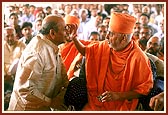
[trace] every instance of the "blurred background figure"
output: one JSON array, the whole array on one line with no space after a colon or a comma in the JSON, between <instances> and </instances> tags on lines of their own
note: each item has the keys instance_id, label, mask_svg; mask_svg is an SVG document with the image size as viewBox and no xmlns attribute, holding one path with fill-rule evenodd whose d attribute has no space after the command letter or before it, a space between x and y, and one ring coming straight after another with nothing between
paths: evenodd
<instances>
[{"instance_id":1,"label":"blurred background figure","mask_svg":"<svg viewBox=\"0 0 168 115\"><path fill-rule=\"evenodd\" d=\"M34 5L30 5L29 7L29 11L31 15L34 15L36 8L36 6Z\"/></svg>"},{"instance_id":2,"label":"blurred background figure","mask_svg":"<svg viewBox=\"0 0 168 115\"><path fill-rule=\"evenodd\" d=\"M30 44L29 43L33 37L32 33L33 35L32 31L33 33L32 28L33 26L31 22L24 22L21 28L21 29L23 36L23 37L18 40L21 41L26 45Z\"/></svg>"},{"instance_id":3,"label":"blurred background figure","mask_svg":"<svg viewBox=\"0 0 168 115\"><path fill-rule=\"evenodd\" d=\"M97 29L97 30L100 35L100 39L98 40L102 41L105 40L105 39L108 29L106 25L100 24Z\"/></svg>"},{"instance_id":4,"label":"blurred background figure","mask_svg":"<svg viewBox=\"0 0 168 115\"><path fill-rule=\"evenodd\" d=\"M83 38L80 39L87 40L88 40L91 32L93 31L97 31L98 26L101 24L102 24L102 18L103 20L102 14L98 13L96 16L96 17L90 19L90 20L84 28L83 33Z\"/></svg>"},{"instance_id":5,"label":"blurred background figure","mask_svg":"<svg viewBox=\"0 0 168 115\"><path fill-rule=\"evenodd\" d=\"M89 21L88 14L88 10L86 9L80 9L79 12L79 16L80 22L78 30L79 39L81 39L83 36L84 27L86 26Z\"/></svg>"},{"instance_id":6,"label":"blurred background figure","mask_svg":"<svg viewBox=\"0 0 168 115\"><path fill-rule=\"evenodd\" d=\"M100 34L96 31L92 31L94 32L91 32L89 39L91 41L99 41L100 39Z\"/></svg>"},{"instance_id":7,"label":"blurred background figure","mask_svg":"<svg viewBox=\"0 0 168 115\"><path fill-rule=\"evenodd\" d=\"M160 51L160 41L159 37L155 36L153 36L148 40L147 44L146 51L147 52L158 57L159 59L164 60L164 56Z\"/></svg>"},{"instance_id":8,"label":"blurred background figure","mask_svg":"<svg viewBox=\"0 0 168 115\"><path fill-rule=\"evenodd\" d=\"M9 26L15 28L16 34L16 38L19 39L22 37L23 37L21 30L21 28L19 24L19 18L17 14L15 13L11 13L9 17Z\"/></svg>"},{"instance_id":9,"label":"blurred background figure","mask_svg":"<svg viewBox=\"0 0 168 115\"><path fill-rule=\"evenodd\" d=\"M56 8L54 9L52 9L51 14L53 14L57 15L59 12L60 11Z\"/></svg>"},{"instance_id":10,"label":"blurred background figure","mask_svg":"<svg viewBox=\"0 0 168 115\"><path fill-rule=\"evenodd\" d=\"M108 16L108 13L105 11L104 6L103 4L98 4L97 8L98 6L98 10L97 13L101 13L103 18L103 19Z\"/></svg>"},{"instance_id":11,"label":"blurred background figure","mask_svg":"<svg viewBox=\"0 0 168 115\"><path fill-rule=\"evenodd\" d=\"M146 26L141 26L139 38L138 44L139 42L139 46L144 52L146 49L147 43L148 41L152 35L152 30L149 26L145 25Z\"/></svg>"},{"instance_id":12,"label":"blurred background figure","mask_svg":"<svg viewBox=\"0 0 168 115\"><path fill-rule=\"evenodd\" d=\"M34 14L35 18L34 22L37 18L41 18L44 19L46 15L43 9L43 7L37 7L35 10Z\"/></svg>"},{"instance_id":13,"label":"blurred background figure","mask_svg":"<svg viewBox=\"0 0 168 115\"><path fill-rule=\"evenodd\" d=\"M47 16L48 15L52 13L52 8L49 6L47 6L45 10L47 11L45 12Z\"/></svg>"},{"instance_id":14,"label":"blurred background figure","mask_svg":"<svg viewBox=\"0 0 168 115\"><path fill-rule=\"evenodd\" d=\"M158 32L154 34L154 35L159 37L161 41L162 38L164 38L164 26L165 26L164 22L164 18L163 18L159 21L158 26Z\"/></svg>"},{"instance_id":15,"label":"blurred background figure","mask_svg":"<svg viewBox=\"0 0 168 115\"><path fill-rule=\"evenodd\" d=\"M31 14L30 11L29 7L30 9L29 4L25 4L24 6L23 4L22 10L23 16L22 14L20 25L21 25L25 22L29 22L33 23L35 21L35 17L34 14Z\"/></svg>"},{"instance_id":16,"label":"blurred background figure","mask_svg":"<svg viewBox=\"0 0 168 115\"><path fill-rule=\"evenodd\" d=\"M72 15L73 15L77 17L78 18L79 18L79 14L77 9L72 9L71 13L69 14Z\"/></svg>"},{"instance_id":17,"label":"blurred background figure","mask_svg":"<svg viewBox=\"0 0 168 115\"><path fill-rule=\"evenodd\" d=\"M157 27L150 23L149 22L150 16L148 14L144 13L143 12L140 16L139 21L140 22L142 26L149 26L152 30L152 35L156 33L157 31Z\"/></svg>"},{"instance_id":18,"label":"blurred background figure","mask_svg":"<svg viewBox=\"0 0 168 115\"><path fill-rule=\"evenodd\" d=\"M5 54L4 55L4 108L6 111L7 107L8 109L9 101L13 87L13 83L15 79L15 76L18 63L22 53L26 46L16 38L16 33L14 28L12 27L6 27L4 30L4 39L5 41L3 45Z\"/></svg>"},{"instance_id":19,"label":"blurred background figure","mask_svg":"<svg viewBox=\"0 0 168 115\"><path fill-rule=\"evenodd\" d=\"M41 18L37 18L34 23L33 26L32 30L33 28L33 34L32 35L34 36L38 34L42 27L42 23L43 19Z\"/></svg>"},{"instance_id":20,"label":"blurred background figure","mask_svg":"<svg viewBox=\"0 0 168 115\"><path fill-rule=\"evenodd\" d=\"M141 26L142 25L138 22L137 21L134 27L133 38L132 39L138 44L140 32Z\"/></svg>"},{"instance_id":21,"label":"blurred background figure","mask_svg":"<svg viewBox=\"0 0 168 115\"><path fill-rule=\"evenodd\" d=\"M72 6L70 4L66 4L68 5L65 5L64 10L65 15L69 15L70 14L72 10Z\"/></svg>"},{"instance_id":22,"label":"blurred background figure","mask_svg":"<svg viewBox=\"0 0 168 115\"><path fill-rule=\"evenodd\" d=\"M109 27L110 17L105 17L103 20L102 24L104 25L108 28Z\"/></svg>"}]
</instances>

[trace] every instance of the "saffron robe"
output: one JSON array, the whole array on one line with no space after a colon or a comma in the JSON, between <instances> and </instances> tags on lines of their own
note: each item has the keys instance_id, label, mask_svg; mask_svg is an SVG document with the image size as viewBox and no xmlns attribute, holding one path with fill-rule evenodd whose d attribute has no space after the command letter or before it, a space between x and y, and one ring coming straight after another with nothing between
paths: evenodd
<instances>
[{"instance_id":1,"label":"saffron robe","mask_svg":"<svg viewBox=\"0 0 168 115\"><path fill-rule=\"evenodd\" d=\"M101 103L103 102L98 101L97 97L101 94L106 91L121 92L135 91L136 92L143 95L148 95L149 91L153 86L153 79L152 72L150 66L150 62L148 58L133 41L123 50L118 52L111 49L110 48L107 41L103 41L98 44L97 43L88 45L86 48L85 57L86 55L86 76L87 82L88 98L88 102L82 110L91 111L130 111L135 110L138 103L138 99L127 100L119 101L121 100L106 102Z\"/></svg>"},{"instance_id":2,"label":"saffron robe","mask_svg":"<svg viewBox=\"0 0 168 115\"><path fill-rule=\"evenodd\" d=\"M74 59L78 54L79 53L75 46L73 42L68 42L64 44L61 44L60 47L60 51L62 58L64 64L66 68L67 73L71 64ZM79 40L85 45L86 45L90 43L89 41Z\"/></svg>"}]
</instances>

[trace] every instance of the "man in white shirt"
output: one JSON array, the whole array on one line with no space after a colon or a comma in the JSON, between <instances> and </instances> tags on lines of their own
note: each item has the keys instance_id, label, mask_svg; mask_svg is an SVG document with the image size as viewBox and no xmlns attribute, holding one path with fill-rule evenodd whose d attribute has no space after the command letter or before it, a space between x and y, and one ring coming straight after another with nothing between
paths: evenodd
<instances>
[{"instance_id":1,"label":"man in white shirt","mask_svg":"<svg viewBox=\"0 0 168 115\"><path fill-rule=\"evenodd\" d=\"M58 45L64 42L65 40L65 23L62 17L55 15L48 15L43 21L42 26L42 30L39 32L42 33L38 35L31 40L33 41L29 43L24 51L22 56L21 56L20 60L16 74L13 91L11 97L9 106L8 110L11 111L49 111L54 109L59 110L67 110L66 106L64 106L63 101L65 91L68 84L67 74L60 55L58 52Z\"/></svg>"},{"instance_id":2,"label":"man in white shirt","mask_svg":"<svg viewBox=\"0 0 168 115\"><path fill-rule=\"evenodd\" d=\"M98 13L94 20L90 20L86 25L83 30L83 38L80 38L84 40L89 40L89 35L90 37L91 32L96 31L97 31L97 27L100 26L98 25L102 23L102 18L103 20L102 14Z\"/></svg>"}]
</instances>

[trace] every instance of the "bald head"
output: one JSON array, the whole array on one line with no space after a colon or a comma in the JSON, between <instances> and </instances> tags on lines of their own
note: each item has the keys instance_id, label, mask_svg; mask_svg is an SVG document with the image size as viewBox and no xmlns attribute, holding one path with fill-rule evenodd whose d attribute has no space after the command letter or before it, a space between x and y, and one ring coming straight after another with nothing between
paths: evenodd
<instances>
[{"instance_id":1,"label":"bald head","mask_svg":"<svg viewBox=\"0 0 168 115\"><path fill-rule=\"evenodd\" d=\"M147 44L149 45L151 43L159 45L160 44L160 40L159 37L155 36L153 36L148 40Z\"/></svg>"},{"instance_id":2,"label":"bald head","mask_svg":"<svg viewBox=\"0 0 168 115\"><path fill-rule=\"evenodd\" d=\"M59 15L49 15L45 17L43 21L42 25L45 25L47 23L54 22L58 22L63 21L63 18Z\"/></svg>"},{"instance_id":3,"label":"bald head","mask_svg":"<svg viewBox=\"0 0 168 115\"><path fill-rule=\"evenodd\" d=\"M147 48L146 52L150 53L154 55L158 55L157 54L159 50L160 45L160 41L159 37L155 36L153 36L148 40L147 44Z\"/></svg>"},{"instance_id":4,"label":"bald head","mask_svg":"<svg viewBox=\"0 0 168 115\"><path fill-rule=\"evenodd\" d=\"M40 32L41 33L44 35L50 34L49 33L50 29L54 29L57 33L59 29L59 27L62 23L66 24L65 23L63 19L60 15L49 15L47 16L43 19L42 26L42 28Z\"/></svg>"},{"instance_id":5,"label":"bald head","mask_svg":"<svg viewBox=\"0 0 168 115\"><path fill-rule=\"evenodd\" d=\"M42 29L40 31L41 34L45 36L52 42L56 45L58 45L65 42L65 22L63 18L61 16L57 15L47 15L49 16L45 17L42 23Z\"/></svg>"}]
</instances>

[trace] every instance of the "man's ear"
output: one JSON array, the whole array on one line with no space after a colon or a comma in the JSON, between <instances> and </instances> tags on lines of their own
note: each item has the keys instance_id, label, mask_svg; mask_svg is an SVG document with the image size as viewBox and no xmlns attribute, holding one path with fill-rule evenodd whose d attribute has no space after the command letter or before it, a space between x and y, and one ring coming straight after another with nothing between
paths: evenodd
<instances>
[{"instance_id":1,"label":"man's ear","mask_svg":"<svg viewBox=\"0 0 168 115\"><path fill-rule=\"evenodd\" d=\"M50 29L50 36L54 36L55 35L55 31L52 29Z\"/></svg>"}]
</instances>

